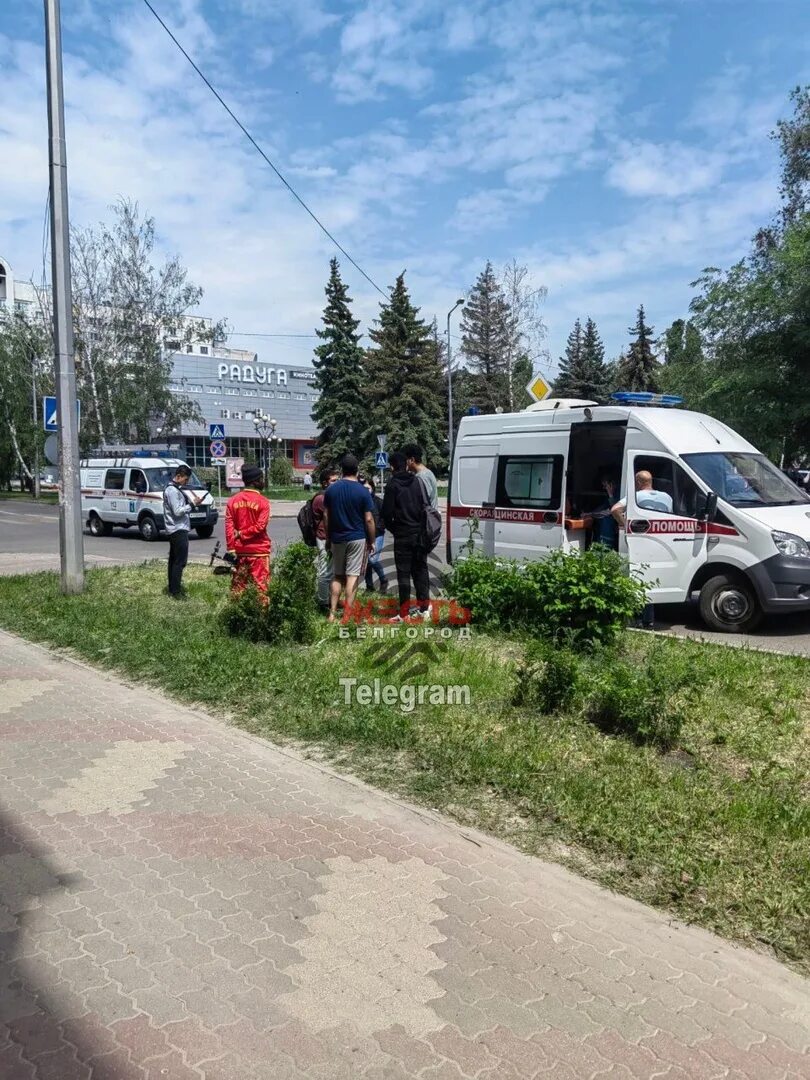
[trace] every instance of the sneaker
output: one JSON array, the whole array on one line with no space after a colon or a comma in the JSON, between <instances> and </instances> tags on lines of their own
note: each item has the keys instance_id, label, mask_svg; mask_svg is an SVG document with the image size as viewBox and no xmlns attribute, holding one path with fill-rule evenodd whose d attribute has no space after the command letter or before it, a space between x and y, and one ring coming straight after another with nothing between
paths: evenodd
<instances>
[{"instance_id":1,"label":"sneaker","mask_svg":"<svg viewBox=\"0 0 810 1080\"><path fill-rule=\"evenodd\" d=\"M387 580L383 579L379 585L379 592L383 595L387 594L389 589L389 585Z\"/></svg>"}]
</instances>

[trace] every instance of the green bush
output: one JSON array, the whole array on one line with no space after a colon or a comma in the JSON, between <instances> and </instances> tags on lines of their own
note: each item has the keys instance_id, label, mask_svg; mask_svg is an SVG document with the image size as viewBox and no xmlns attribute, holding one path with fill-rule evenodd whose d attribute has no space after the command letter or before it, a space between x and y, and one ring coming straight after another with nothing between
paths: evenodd
<instances>
[{"instance_id":1,"label":"green bush","mask_svg":"<svg viewBox=\"0 0 810 1080\"><path fill-rule=\"evenodd\" d=\"M609 652L600 654L589 671L590 691L587 696L586 713L588 719L602 730L627 736L637 743L654 745L667 750L677 744L685 718L685 704L681 692L684 687L683 673L671 669L662 650L652 648L642 668Z\"/></svg>"},{"instance_id":2,"label":"green bush","mask_svg":"<svg viewBox=\"0 0 810 1080\"><path fill-rule=\"evenodd\" d=\"M276 454L272 459L269 469L269 483L271 487L287 487L292 485L294 473L292 462L284 454Z\"/></svg>"},{"instance_id":3,"label":"green bush","mask_svg":"<svg viewBox=\"0 0 810 1080\"><path fill-rule=\"evenodd\" d=\"M255 642L279 643L290 642L305 644L314 641L317 633L318 619L315 596L315 550L300 542L288 546L273 560L271 580L266 604L255 588L246 589L240 596L229 600L222 614L223 625L230 634Z\"/></svg>"},{"instance_id":4,"label":"green bush","mask_svg":"<svg viewBox=\"0 0 810 1080\"><path fill-rule=\"evenodd\" d=\"M580 662L576 654L569 649L557 647L552 642L541 640L530 643L524 652L524 658L517 671L517 680L513 703L532 708L546 714L562 711L572 702L580 682Z\"/></svg>"},{"instance_id":5,"label":"green bush","mask_svg":"<svg viewBox=\"0 0 810 1080\"><path fill-rule=\"evenodd\" d=\"M627 563L616 553L598 547L582 553L555 551L542 560L522 563L474 556L460 561L453 567L448 583L449 593L470 610L473 623L503 630L522 629L535 636L568 642L572 647L583 648L611 644L629 621L640 613L645 603L645 587L629 574Z\"/></svg>"}]
</instances>

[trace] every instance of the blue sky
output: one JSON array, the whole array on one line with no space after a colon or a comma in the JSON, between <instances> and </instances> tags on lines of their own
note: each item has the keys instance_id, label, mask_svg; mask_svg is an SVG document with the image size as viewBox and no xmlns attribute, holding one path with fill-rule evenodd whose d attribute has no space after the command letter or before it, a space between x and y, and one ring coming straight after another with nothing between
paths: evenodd
<instances>
[{"instance_id":1,"label":"blue sky","mask_svg":"<svg viewBox=\"0 0 810 1080\"><path fill-rule=\"evenodd\" d=\"M790 87L810 80L810 4L805 0L622 0L445 0L376 0L354 3L316 0L154 0L154 4L288 177L375 282L386 288L402 268L426 317L444 314L489 258L497 267L514 258L528 266L534 283L546 287L547 346L553 367L575 316L594 316L612 356L622 347L639 302L659 332L687 309L691 282L705 265L725 266L745 252L752 232L772 215L778 200L778 163L767 133L787 110ZM227 318L233 331L309 333L319 318L331 244L289 196L205 90L139 0L62 0L72 213L76 224L96 222L119 194L135 198L156 218L164 249L180 254L205 292L202 313ZM20 276L40 277L47 174L41 6L26 0L3 0L0 51L4 106L0 114L0 250ZM306 364L311 347L304 339L278 342L234 338L234 344L258 347L263 359ZM345 261L358 315L366 322L375 315L379 296Z\"/></svg>"}]
</instances>

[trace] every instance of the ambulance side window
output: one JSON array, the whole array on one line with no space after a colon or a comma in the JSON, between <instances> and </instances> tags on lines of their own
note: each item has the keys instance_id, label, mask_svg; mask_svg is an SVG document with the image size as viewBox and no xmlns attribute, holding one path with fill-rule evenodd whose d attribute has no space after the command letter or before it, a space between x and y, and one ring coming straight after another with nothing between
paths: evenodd
<instances>
[{"instance_id":1,"label":"ambulance side window","mask_svg":"<svg viewBox=\"0 0 810 1080\"><path fill-rule=\"evenodd\" d=\"M559 509L562 485L563 455L517 455L498 457L498 478L496 499L498 507L517 508Z\"/></svg>"},{"instance_id":2,"label":"ambulance side window","mask_svg":"<svg viewBox=\"0 0 810 1080\"><path fill-rule=\"evenodd\" d=\"M125 469L108 469L106 474L105 485L105 490L122 491L124 490Z\"/></svg>"},{"instance_id":3,"label":"ambulance side window","mask_svg":"<svg viewBox=\"0 0 810 1080\"><path fill-rule=\"evenodd\" d=\"M139 469L132 469L130 472L130 478L129 485L131 490L139 494L143 494L147 492L147 485L144 473Z\"/></svg>"},{"instance_id":4,"label":"ambulance side window","mask_svg":"<svg viewBox=\"0 0 810 1080\"><path fill-rule=\"evenodd\" d=\"M642 470L652 473L654 490L664 492L672 498L673 511L657 509L658 513L671 513L675 516L693 518L705 504L705 496L698 486L678 464L669 458L636 455L633 467L634 474ZM637 505L641 508L637 497Z\"/></svg>"}]
</instances>

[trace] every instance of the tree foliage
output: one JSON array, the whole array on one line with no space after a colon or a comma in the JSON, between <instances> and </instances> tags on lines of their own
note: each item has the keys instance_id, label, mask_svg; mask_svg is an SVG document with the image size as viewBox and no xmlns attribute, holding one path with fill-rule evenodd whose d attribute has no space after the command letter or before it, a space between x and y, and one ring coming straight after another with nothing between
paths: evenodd
<instances>
[{"instance_id":1,"label":"tree foliage","mask_svg":"<svg viewBox=\"0 0 810 1080\"><path fill-rule=\"evenodd\" d=\"M22 314L0 314L0 482L8 483L12 476L21 476L26 483L33 484L36 455L44 464L43 451L44 437L40 415L35 423L33 400L37 400L37 411L41 395L53 394L52 343L43 323L30 320Z\"/></svg>"},{"instance_id":2,"label":"tree foliage","mask_svg":"<svg viewBox=\"0 0 810 1080\"><path fill-rule=\"evenodd\" d=\"M636 324L627 331L633 336L626 354L619 366L618 377L622 389L633 391L657 391L659 378L658 370L659 366L653 350L653 328L646 323L645 311L643 305L638 308Z\"/></svg>"},{"instance_id":3,"label":"tree foliage","mask_svg":"<svg viewBox=\"0 0 810 1080\"><path fill-rule=\"evenodd\" d=\"M484 412L493 412L498 407L509 410L513 358L517 336L517 322L489 260L470 291L461 319L462 342L461 347L467 366L475 377L475 404Z\"/></svg>"},{"instance_id":4,"label":"tree foliage","mask_svg":"<svg viewBox=\"0 0 810 1080\"><path fill-rule=\"evenodd\" d=\"M589 317L583 330L581 320L577 319L567 341L565 356L560 359L559 373L554 385L555 396L586 400L603 401L610 391L610 370L605 360L604 346L594 321Z\"/></svg>"},{"instance_id":5,"label":"tree foliage","mask_svg":"<svg viewBox=\"0 0 810 1080\"><path fill-rule=\"evenodd\" d=\"M445 407L445 379L434 329L419 317L419 309L412 303L403 272L398 276L387 301L380 304L380 314L368 334L373 346L366 351L364 369L364 392L367 423L360 456L369 455L376 447L376 433L386 433L391 449L414 441L424 448L426 463L433 468L444 469L447 465Z\"/></svg>"},{"instance_id":6,"label":"tree foliage","mask_svg":"<svg viewBox=\"0 0 810 1080\"><path fill-rule=\"evenodd\" d=\"M780 148L782 160L782 208L776 220L756 233L750 254L726 271L709 267L695 283L699 291L691 305L692 323L704 342L702 361L664 366L666 387L682 394L689 405L721 417L776 460L797 461L810 456L810 397L805 391L810 382L810 87L798 88L790 95L795 111L790 119L780 121L774 134Z\"/></svg>"},{"instance_id":7,"label":"tree foliage","mask_svg":"<svg viewBox=\"0 0 810 1080\"><path fill-rule=\"evenodd\" d=\"M314 366L316 371L315 386L321 394L313 409L313 417L319 427L317 459L320 468L336 464L344 454L362 452L368 421L367 407L363 395L363 351L358 333L359 321L353 316L348 288L341 278L338 260L333 257L330 262L330 274L325 290L327 301L322 317L323 328L316 331L322 343L315 350Z\"/></svg>"},{"instance_id":8,"label":"tree foliage","mask_svg":"<svg viewBox=\"0 0 810 1080\"><path fill-rule=\"evenodd\" d=\"M89 228L73 230L71 239L77 390L83 406L82 443L86 446L131 439L148 440L153 419L161 415L167 425L176 426L185 420L203 422L197 404L169 390L172 350L191 340L216 339L222 330L218 325L212 333L188 314L199 305L203 290L188 281L187 271L176 255L159 263L156 258L156 229L153 217L142 216L137 203L122 199L112 207L113 221Z\"/></svg>"}]
</instances>

